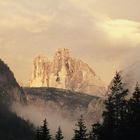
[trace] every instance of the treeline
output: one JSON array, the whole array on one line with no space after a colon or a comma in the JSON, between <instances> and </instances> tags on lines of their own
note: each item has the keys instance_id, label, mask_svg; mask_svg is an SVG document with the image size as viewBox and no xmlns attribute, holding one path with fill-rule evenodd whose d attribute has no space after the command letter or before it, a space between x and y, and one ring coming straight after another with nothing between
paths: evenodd
<instances>
[{"instance_id":1,"label":"treeline","mask_svg":"<svg viewBox=\"0 0 140 140\"><path fill-rule=\"evenodd\" d=\"M82 116L81 117L78 121L76 125L76 129L74 130L74 134L72 140L139 140L140 138L140 89L138 83L137 83L133 93L131 97L128 96L129 90L124 88L121 77L117 72L112 82L112 85L108 93L108 97L106 99L104 103L105 107L105 109L102 115L103 116L103 120L102 121L92 125L92 129L89 133L87 129L87 128ZM63 134L60 127L58 129L54 138L51 136L46 119L45 118L43 125L38 128L36 132L35 140L62 140L64 139Z\"/></svg>"}]
</instances>

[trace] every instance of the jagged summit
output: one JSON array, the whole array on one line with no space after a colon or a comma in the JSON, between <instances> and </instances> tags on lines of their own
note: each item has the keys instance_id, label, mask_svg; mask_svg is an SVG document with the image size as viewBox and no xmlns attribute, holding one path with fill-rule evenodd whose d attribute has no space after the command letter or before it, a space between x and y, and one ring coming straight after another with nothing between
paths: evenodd
<instances>
[{"instance_id":1,"label":"jagged summit","mask_svg":"<svg viewBox=\"0 0 140 140\"><path fill-rule=\"evenodd\" d=\"M88 65L82 61L75 58L71 57L69 50L65 48L59 48L56 52L52 60L47 59L41 56L39 56L34 59L34 63L33 67L32 76L30 82L30 87L53 87L57 88L68 89L76 91L84 92L89 94L96 95L100 96L104 94L105 90L105 87L102 81Z\"/></svg>"},{"instance_id":2,"label":"jagged summit","mask_svg":"<svg viewBox=\"0 0 140 140\"><path fill-rule=\"evenodd\" d=\"M56 54L60 54L64 57L69 57L70 56L70 52L69 49L65 48L58 48L58 51L57 49Z\"/></svg>"}]
</instances>

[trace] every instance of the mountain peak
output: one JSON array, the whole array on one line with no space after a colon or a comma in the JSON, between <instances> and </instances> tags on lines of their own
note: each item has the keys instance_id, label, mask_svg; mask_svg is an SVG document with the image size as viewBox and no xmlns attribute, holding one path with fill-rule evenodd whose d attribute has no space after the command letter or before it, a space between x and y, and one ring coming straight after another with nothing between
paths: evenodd
<instances>
[{"instance_id":1,"label":"mountain peak","mask_svg":"<svg viewBox=\"0 0 140 140\"><path fill-rule=\"evenodd\" d=\"M68 59L70 57L70 53L69 49L65 48L59 48L56 52L54 57L58 57L58 59L63 59L61 60Z\"/></svg>"},{"instance_id":2,"label":"mountain peak","mask_svg":"<svg viewBox=\"0 0 140 140\"><path fill-rule=\"evenodd\" d=\"M68 89L83 92L94 95L101 96L105 91L105 87L103 83L100 78L96 75L93 69L88 66L89 65L85 63L81 60L76 59L71 57L68 49L64 48L59 48L56 52L52 61L48 61L48 59L44 59L44 57L39 57L37 60L35 57L34 63L31 81L30 82L30 87L53 87L57 88Z\"/></svg>"},{"instance_id":3,"label":"mountain peak","mask_svg":"<svg viewBox=\"0 0 140 140\"><path fill-rule=\"evenodd\" d=\"M58 50L56 51L61 52L69 52L69 49L67 48L58 48Z\"/></svg>"}]
</instances>

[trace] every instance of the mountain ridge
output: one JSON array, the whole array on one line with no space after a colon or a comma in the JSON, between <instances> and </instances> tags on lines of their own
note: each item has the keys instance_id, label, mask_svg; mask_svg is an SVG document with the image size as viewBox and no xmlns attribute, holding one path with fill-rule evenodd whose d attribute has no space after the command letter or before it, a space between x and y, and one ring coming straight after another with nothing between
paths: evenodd
<instances>
[{"instance_id":1,"label":"mountain ridge","mask_svg":"<svg viewBox=\"0 0 140 140\"><path fill-rule=\"evenodd\" d=\"M85 118L87 122L98 121L102 120L101 119L101 115L103 107L103 100L102 98L91 95L86 94L72 91L64 89L51 88L39 87L32 88L28 87L25 87L23 88L27 98L27 104L29 105L33 105L34 107L41 108L37 110L43 109L47 114L56 114L69 120L75 121L80 117L81 113Z\"/></svg>"}]
</instances>

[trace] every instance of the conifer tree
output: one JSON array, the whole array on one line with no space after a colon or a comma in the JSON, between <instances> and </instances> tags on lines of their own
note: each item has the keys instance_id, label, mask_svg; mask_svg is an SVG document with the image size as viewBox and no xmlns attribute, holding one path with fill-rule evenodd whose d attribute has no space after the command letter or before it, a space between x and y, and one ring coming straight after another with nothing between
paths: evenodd
<instances>
[{"instance_id":1,"label":"conifer tree","mask_svg":"<svg viewBox=\"0 0 140 140\"><path fill-rule=\"evenodd\" d=\"M131 137L133 137L133 139L139 137L140 123L140 90L139 85L137 82L135 89L134 93L133 93L132 97L129 102L129 106L128 104L129 108L127 122L127 123L129 130L129 134L131 134L130 138Z\"/></svg>"},{"instance_id":2,"label":"conifer tree","mask_svg":"<svg viewBox=\"0 0 140 140\"><path fill-rule=\"evenodd\" d=\"M83 116L81 116L81 117L76 125L77 127L78 128L74 130L74 136L72 140L88 140L87 128L86 127L85 123L83 119Z\"/></svg>"},{"instance_id":3,"label":"conifer tree","mask_svg":"<svg viewBox=\"0 0 140 140\"><path fill-rule=\"evenodd\" d=\"M60 127L58 127L58 130L55 136L55 139L58 140L63 140L64 137L63 136L62 131Z\"/></svg>"},{"instance_id":4,"label":"conifer tree","mask_svg":"<svg viewBox=\"0 0 140 140\"><path fill-rule=\"evenodd\" d=\"M140 91L139 84L137 82L135 89L135 90L131 99L130 100L131 103L135 105L140 105ZM134 109L135 109L135 108L134 107Z\"/></svg>"},{"instance_id":5,"label":"conifer tree","mask_svg":"<svg viewBox=\"0 0 140 140\"><path fill-rule=\"evenodd\" d=\"M43 127L42 125L40 129L41 133L41 140L51 140L50 130L48 128L48 124L46 120L46 118L43 122Z\"/></svg>"},{"instance_id":6,"label":"conifer tree","mask_svg":"<svg viewBox=\"0 0 140 140\"><path fill-rule=\"evenodd\" d=\"M123 88L123 83L122 85L121 77L119 73L116 73L116 77L115 75L112 85L112 86L108 95L108 99L105 102L105 111L103 113L103 120L104 118L103 125L103 129L104 127L103 133L105 134L104 139L112 140L116 138L117 132L117 131L121 125L124 119L125 121L126 111L126 101L125 97L127 96L128 92L128 90Z\"/></svg>"}]
</instances>

